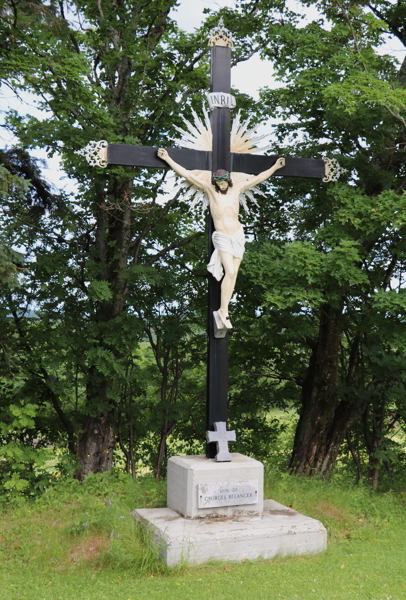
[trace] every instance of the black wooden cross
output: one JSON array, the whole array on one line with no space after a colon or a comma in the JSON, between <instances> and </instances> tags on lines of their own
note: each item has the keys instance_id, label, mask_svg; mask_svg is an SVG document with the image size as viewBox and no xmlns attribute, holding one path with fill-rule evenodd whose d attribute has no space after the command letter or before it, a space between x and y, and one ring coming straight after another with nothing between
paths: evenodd
<instances>
[{"instance_id":1,"label":"black wooden cross","mask_svg":"<svg viewBox=\"0 0 406 600\"><path fill-rule=\"evenodd\" d=\"M186 169L215 172L219 169L256 175L270 168L278 157L247 154L230 153L230 134L231 42L231 34L221 25L214 30L209 43L211 47L211 91L214 96L214 103L221 106L212 109L210 118L213 137L212 152L170 148L166 149L171 158ZM214 431L214 422L227 422L228 406L228 337L216 338L214 334L213 319L213 312L220 308L220 283L209 272L207 390L207 430ZM93 148L79 152L88 158L90 164L101 166L116 165L168 169L168 165L158 157L156 147L100 143L93 143ZM323 179L327 181L336 179L337 162L321 159L304 159L287 157L285 166L276 172L276 176L290 176ZM209 214L208 223L208 253L209 259L214 249L211 238L214 228L213 220ZM207 443L206 456L213 459L216 455L216 443Z\"/></svg>"}]
</instances>

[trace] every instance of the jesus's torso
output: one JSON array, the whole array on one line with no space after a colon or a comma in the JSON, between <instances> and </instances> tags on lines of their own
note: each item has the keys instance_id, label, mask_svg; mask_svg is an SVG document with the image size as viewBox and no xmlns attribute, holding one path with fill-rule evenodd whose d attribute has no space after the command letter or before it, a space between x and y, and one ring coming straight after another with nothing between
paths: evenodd
<instances>
[{"instance_id":1,"label":"jesus's torso","mask_svg":"<svg viewBox=\"0 0 406 600\"><path fill-rule=\"evenodd\" d=\"M231 188L229 187L226 194L223 194L217 191L213 184L208 191L207 189L210 203L210 209L213 219L216 231L229 235L234 235L241 226L238 218L239 214L239 189L236 187Z\"/></svg>"}]
</instances>

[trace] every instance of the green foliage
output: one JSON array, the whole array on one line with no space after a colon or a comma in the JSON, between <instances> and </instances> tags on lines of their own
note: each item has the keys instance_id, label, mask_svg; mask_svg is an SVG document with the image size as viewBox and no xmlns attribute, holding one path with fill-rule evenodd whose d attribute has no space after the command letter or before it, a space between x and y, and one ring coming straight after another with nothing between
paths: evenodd
<instances>
[{"instance_id":1,"label":"green foliage","mask_svg":"<svg viewBox=\"0 0 406 600\"><path fill-rule=\"evenodd\" d=\"M19 265L23 265L23 259L20 254L14 251L1 242L0 243L0 274L1 286L2 286L12 289L18 284Z\"/></svg>"},{"instance_id":2,"label":"green foliage","mask_svg":"<svg viewBox=\"0 0 406 600\"><path fill-rule=\"evenodd\" d=\"M348 171L336 185L278 178L272 181L273 214L261 205L253 231L255 239L242 265L244 326L249 328L257 343L249 344L247 335L241 337L248 346L240 355L248 376L268 381L272 391L290 385L291 401L301 406L292 467L306 474L335 466L332 447L339 448L345 439L347 423L356 422L361 431L361 415L368 412L370 434L362 442L371 462L369 471L383 468L384 459L375 454L395 413L404 414L404 319L403 302L405 251L404 236L405 216L405 97L404 62L400 69L396 60L377 51L387 32L405 42L402 33L384 2L371 3L368 11L358 2L347 4L317 5L320 18L297 28L302 16L298 10L268 43L262 53L273 60L281 88L262 90L261 98L268 114L277 120L274 154L305 156L335 156Z\"/></svg>"},{"instance_id":3,"label":"green foliage","mask_svg":"<svg viewBox=\"0 0 406 600\"><path fill-rule=\"evenodd\" d=\"M0 427L0 465L1 487L0 502L18 501L23 496L38 497L51 485L55 482L55 478L62 474L67 475L66 464L67 457L64 457L60 450L51 450L42 446L40 438L36 440L31 437L35 431L35 419L37 415L38 407L32 404L28 403L24 405L16 405L10 404L7 409L2 411ZM56 451L58 455L56 465L53 460Z\"/></svg>"},{"instance_id":4,"label":"green foliage","mask_svg":"<svg viewBox=\"0 0 406 600\"><path fill-rule=\"evenodd\" d=\"M30 186L30 182L9 172L3 164L0 164L0 197L4 199L10 197L14 200L13 201L23 200L26 192L28 191Z\"/></svg>"},{"instance_id":5,"label":"green foliage","mask_svg":"<svg viewBox=\"0 0 406 600\"><path fill-rule=\"evenodd\" d=\"M250 420L246 415L239 426L230 421L229 427L236 430L237 442L232 445L232 451L241 453L245 455L251 456L262 462L266 461L272 464L271 449L279 438L281 433L285 431L286 425L281 423L279 419L267 419L266 417L261 419L261 415L258 413Z\"/></svg>"},{"instance_id":6,"label":"green foliage","mask_svg":"<svg viewBox=\"0 0 406 600\"><path fill-rule=\"evenodd\" d=\"M3 297L2 314L7 315L5 345L12 362L11 374L24 380L26 399L53 412L52 427L64 432L73 456L79 444L84 472L92 472L94 453L87 446L92 430L88 423L104 411L103 424L112 431L120 430L122 443L131 464L134 440L138 445L158 403L160 416L171 404L171 421L180 419L190 404L186 371L193 370L190 355L180 373L184 378L176 400L156 396L157 373L151 386L134 361L146 327L159 327L152 320L171 304L164 283L176 288L179 282L179 262L195 266L204 252L202 244L184 245L192 235L195 219L184 201L168 197L164 205L156 203L164 182L151 171L119 167L106 170L89 168L84 160L74 153L90 140L104 138L113 143L164 144L182 123L180 112L188 117L192 108L200 110L201 92L208 84L207 46L201 31L191 37L179 30L168 12L177 4L156 2L141 6L131 1L122 5L103 9L96 2L78 7L70 4L40 3L35 10L25 2L15 9L6 10L1 24L5 65L0 74L14 90L28 90L38 98L37 106L47 111L44 119L9 111L7 123L24 148L42 147L50 154L60 151L66 175L77 184L75 193L47 195L22 151L15 149L4 161L29 173L38 197L33 199L26 193L21 203L1 198L8 217L5 224L14 245L25 249L24 285L16 294ZM195 319L193 301L198 283L183 289L183 306L177 317L183 348L189 333L178 321L186 318L201 331L201 314ZM184 351L176 347L176 324L169 325L164 336L178 358ZM39 320L34 324L29 316L33 303ZM98 461L100 470L112 468L107 459ZM82 29L74 15L89 25ZM178 248L176 260L169 254ZM139 421L135 429L126 423ZM182 112L178 101L183 97Z\"/></svg>"},{"instance_id":7,"label":"green foliage","mask_svg":"<svg viewBox=\"0 0 406 600\"><path fill-rule=\"evenodd\" d=\"M111 300L113 295L111 290L107 281L92 281L88 288L89 297L99 302L107 301Z\"/></svg>"},{"instance_id":8,"label":"green foliage","mask_svg":"<svg viewBox=\"0 0 406 600\"><path fill-rule=\"evenodd\" d=\"M287 472L292 449L295 430L297 425L298 417L295 411L291 409L283 411L273 411L272 415L279 423L279 434L273 439L268 441L267 454L264 460L265 470L275 474L279 472L282 474Z\"/></svg>"},{"instance_id":9,"label":"green foliage","mask_svg":"<svg viewBox=\"0 0 406 600\"><path fill-rule=\"evenodd\" d=\"M23 263L23 258L20 253L12 250L7 244L7 234L3 232L0 236L0 287L11 288L16 286L18 282L18 274L20 267ZM30 185L30 183L20 177L9 172L3 164L0 164L0 199L12 198L15 201L22 200Z\"/></svg>"}]
</instances>

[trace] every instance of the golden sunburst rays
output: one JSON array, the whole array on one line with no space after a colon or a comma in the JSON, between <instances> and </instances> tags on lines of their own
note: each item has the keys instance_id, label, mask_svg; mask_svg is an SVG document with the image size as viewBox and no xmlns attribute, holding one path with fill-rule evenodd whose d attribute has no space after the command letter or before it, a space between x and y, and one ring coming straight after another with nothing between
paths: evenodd
<instances>
[{"instance_id":1,"label":"golden sunburst rays","mask_svg":"<svg viewBox=\"0 0 406 600\"><path fill-rule=\"evenodd\" d=\"M192 113L194 120L194 124L191 123L182 116L182 118L186 126L186 130L174 125L174 127L182 137L179 139L169 138L182 147L196 150L211 151L212 147L212 132L209 115L206 109L203 106L204 123L192 108Z\"/></svg>"},{"instance_id":2,"label":"golden sunburst rays","mask_svg":"<svg viewBox=\"0 0 406 600\"><path fill-rule=\"evenodd\" d=\"M192 108L193 124L182 116L186 129L173 125L181 137L179 139L169 138L180 147L196 150L207 151L212 151L212 132L209 113L203 105L203 121ZM249 128L251 116L242 122L240 110L237 114L233 121L230 136L230 149L232 153L262 153L271 148L270 144L259 148L259 142L267 138L267 134L259 135L255 127ZM182 199L191 200L190 205L192 209L201 204L202 216L209 203L206 193L183 180L178 180L174 188L175 193L184 189ZM254 194L266 195L256 186L240 194L240 202L246 212L249 212L247 200L257 204ZM236 184L250 179L254 176L244 173L232 172L232 177ZM211 180L211 172L194 170L194 174L208 182ZM178 177L173 173L174 178Z\"/></svg>"},{"instance_id":3,"label":"golden sunburst rays","mask_svg":"<svg viewBox=\"0 0 406 600\"><path fill-rule=\"evenodd\" d=\"M258 143L268 137L268 134L258 135L255 127L249 129L248 127L251 120L251 116L241 123L241 111L239 111L233 121L231 131L231 152L236 153L254 153L256 154L265 152L266 150L270 149L270 145L258 147Z\"/></svg>"}]
</instances>

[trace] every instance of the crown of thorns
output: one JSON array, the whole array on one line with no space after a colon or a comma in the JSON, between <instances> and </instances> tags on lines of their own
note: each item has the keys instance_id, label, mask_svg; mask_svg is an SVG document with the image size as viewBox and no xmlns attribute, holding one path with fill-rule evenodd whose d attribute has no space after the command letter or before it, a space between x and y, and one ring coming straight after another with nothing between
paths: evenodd
<instances>
[{"instance_id":1,"label":"crown of thorns","mask_svg":"<svg viewBox=\"0 0 406 600\"><path fill-rule=\"evenodd\" d=\"M213 173L212 179L217 182L220 181L226 181L228 182L231 177L231 173L227 172L225 173L220 175L216 175Z\"/></svg>"}]
</instances>

